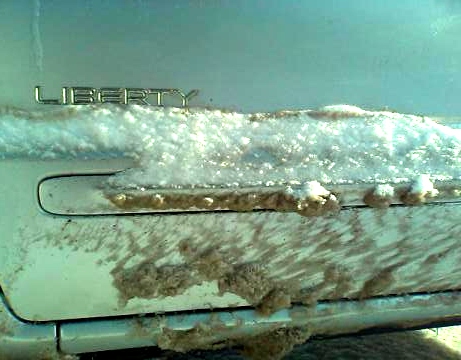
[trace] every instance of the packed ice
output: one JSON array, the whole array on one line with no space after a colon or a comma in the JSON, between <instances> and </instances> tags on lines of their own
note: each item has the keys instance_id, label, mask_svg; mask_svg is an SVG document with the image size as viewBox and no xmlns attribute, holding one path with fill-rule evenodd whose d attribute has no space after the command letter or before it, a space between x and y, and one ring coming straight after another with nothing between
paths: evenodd
<instances>
[{"instance_id":1,"label":"packed ice","mask_svg":"<svg viewBox=\"0 0 461 360\"><path fill-rule=\"evenodd\" d=\"M393 197L394 195L394 187L389 184L380 184L378 185L377 185L374 191L373 195L380 197Z\"/></svg>"},{"instance_id":2,"label":"packed ice","mask_svg":"<svg viewBox=\"0 0 461 360\"><path fill-rule=\"evenodd\" d=\"M422 174L417 177L411 187L410 193L413 194L421 194L424 196L433 197L437 195L438 194L438 190L434 188L434 186L430 179L430 178L428 174Z\"/></svg>"},{"instance_id":3,"label":"packed ice","mask_svg":"<svg viewBox=\"0 0 461 360\"><path fill-rule=\"evenodd\" d=\"M196 108L192 109L105 105L101 106L74 106L34 113L11 109L0 110L0 158L30 158L40 160L60 158L100 158L126 156L136 159L138 166L113 176L110 185L132 188L168 186L267 186L278 185L298 187L315 181L323 184L369 182L381 184L411 181L421 176L421 187L426 189L428 181L458 179L461 175L461 130L445 125L427 117L382 111L374 112L347 105L336 105L313 111L290 111L262 114L248 114ZM390 189L380 187L379 192L388 193Z\"/></svg>"},{"instance_id":4,"label":"packed ice","mask_svg":"<svg viewBox=\"0 0 461 360\"><path fill-rule=\"evenodd\" d=\"M321 197L328 197L331 193L323 187L318 181L310 181L306 183L299 187L294 189L290 186L288 186L285 192L288 194L293 195L295 198L300 199L316 200Z\"/></svg>"}]
</instances>

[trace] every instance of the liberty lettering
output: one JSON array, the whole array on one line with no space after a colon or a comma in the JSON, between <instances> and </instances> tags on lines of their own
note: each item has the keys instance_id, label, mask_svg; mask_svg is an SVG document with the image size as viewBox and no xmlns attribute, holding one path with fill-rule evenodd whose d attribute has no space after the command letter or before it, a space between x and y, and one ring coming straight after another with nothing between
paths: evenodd
<instances>
[{"instance_id":1,"label":"liberty lettering","mask_svg":"<svg viewBox=\"0 0 461 360\"><path fill-rule=\"evenodd\" d=\"M99 103L113 103L126 105L131 104L154 106L164 106L165 97L169 97L170 102L178 101L177 107L187 107L189 104L189 100L198 95L198 90L193 90L186 94L179 89L149 88L123 88L109 87L103 88L81 87L62 87L60 99L43 99L42 86L35 86L35 101L40 104L61 105L87 105Z\"/></svg>"}]
</instances>

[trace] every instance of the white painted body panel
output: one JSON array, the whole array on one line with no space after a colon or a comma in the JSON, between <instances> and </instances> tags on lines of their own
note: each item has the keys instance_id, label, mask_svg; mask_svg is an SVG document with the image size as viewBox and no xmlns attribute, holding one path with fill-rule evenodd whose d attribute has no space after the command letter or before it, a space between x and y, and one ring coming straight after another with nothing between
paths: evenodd
<instances>
[{"instance_id":1,"label":"white painted body panel","mask_svg":"<svg viewBox=\"0 0 461 360\"><path fill-rule=\"evenodd\" d=\"M361 0L346 3L305 1L288 7L277 2L223 2L222 6L193 1L144 2L78 3L54 3L20 0L0 3L0 14L11 14L0 22L1 32L15 34L3 40L0 61L0 286L14 312L23 319L38 321L255 305L263 301L262 296L274 291L286 301L295 302L460 289L459 204L427 203L417 207L394 205L386 209L371 209L359 202L342 207L338 213L317 217L303 217L295 211L215 212L119 215L51 214L39 206L39 184L48 177L78 174L104 174L131 169L112 178L112 185L122 192L128 188L142 191L143 187L231 186L265 188L275 185L301 193L316 181L326 188L339 184L396 185L429 176L436 181L458 181L461 176L461 133L456 118L449 127L425 117L388 111L372 112L348 105L325 107L316 112L294 110L339 103L360 105L368 109L397 109L413 114L458 116L459 40L459 7L450 3L408 0L395 3L372 4ZM98 88L105 86L148 88L200 89L200 93L191 100L192 109L108 106L79 108L64 106L51 114L34 101L33 88L39 84L46 99L58 98L62 87L87 86ZM249 263L251 276L264 272L264 278L245 285L256 288L264 285L257 297L222 285ZM105 193L91 190L84 204L98 206ZM203 273L201 256L210 255L211 267L216 266L216 274ZM234 111L276 111L281 109L293 111L252 114ZM459 201L460 189L453 187L453 201ZM416 185L421 194L437 192ZM151 280L152 292L142 281ZM41 109L34 113L19 109Z\"/></svg>"},{"instance_id":2,"label":"white painted body panel","mask_svg":"<svg viewBox=\"0 0 461 360\"><path fill-rule=\"evenodd\" d=\"M295 213L264 212L244 213L216 213L127 216L55 216L42 212L37 203L36 192L38 180L53 173L100 172L111 170L106 163L94 161L85 163L41 162L30 163L16 160L1 162L2 175L11 174L1 185L2 200L17 205L1 216L1 227L10 240L1 244L0 261L1 283L6 296L17 315L28 320L66 319L194 309L204 309L248 305L247 301L236 294L226 293L220 297L216 281L204 282L172 297L158 296L152 299L131 298L127 303L120 300L119 288L114 287L112 271L118 266L135 267L147 259L158 267L165 265L179 265L187 263L178 250L181 242L186 241L200 250L217 249L233 264L252 263L264 265L275 284L289 279L298 281L303 289L311 289L316 299L356 298L365 296L458 289L461 285L461 249L459 245L461 226L458 220L461 209L459 204L427 205L416 207L393 207L386 209L356 208L341 210L339 214L327 217L303 217ZM294 298L296 290L287 289ZM370 285L370 279L376 279L375 286ZM367 285L369 293L362 293Z\"/></svg>"}]
</instances>

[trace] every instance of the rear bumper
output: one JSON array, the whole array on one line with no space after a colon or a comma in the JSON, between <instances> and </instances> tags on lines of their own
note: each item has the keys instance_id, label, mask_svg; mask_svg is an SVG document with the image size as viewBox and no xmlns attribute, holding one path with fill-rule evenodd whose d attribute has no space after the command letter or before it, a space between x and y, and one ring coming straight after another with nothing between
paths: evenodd
<instances>
[{"instance_id":1,"label":"rear bumper","mask_svg":"<svg viewBox=\"0 0 461 360\"><path fill-rule=\"evenodd\" d=\"M58 354L57 350L58 338L57 325L53 323L44 323L36 324L19 320L10 310L5 299L0 292L0 358L4 359L37 359L41 358L52 359Z\"/></svg>"},{"instance_id":2,"label":"rear bumper","mask_svg":"<svg viewBox=\"0 0 461 360\"><path fill-rule=\"evenodd\" d=\"M253 336L269 333L277 329L294 327L306 329L310 335L332 335L352 333L372 328L402 328L423 327L428 324L461 318L461 291L430 294L420 294L401 296L375 298L359 301L348 301L320 302L314 306L297 306L279 311L267 317L258 315L253 309L243 309L232 311L208 311L200 313L185 313L165 314L161 316L149 315L142 317L131 317L82 321L70 321L51 323L33 323L20 321L10 311L3 296L0 311L0 354L8 359L36 359L38 355L47 358L52 358L61 354L71 354L152 346L158 346L175 350L186 350L185 343L194 345L193 340L200 328L200 340L195 343L195 348L208 348L214 344L223 343L230 338L236 342L243 339L247 341Z\"/></svg>"}]
</instances>

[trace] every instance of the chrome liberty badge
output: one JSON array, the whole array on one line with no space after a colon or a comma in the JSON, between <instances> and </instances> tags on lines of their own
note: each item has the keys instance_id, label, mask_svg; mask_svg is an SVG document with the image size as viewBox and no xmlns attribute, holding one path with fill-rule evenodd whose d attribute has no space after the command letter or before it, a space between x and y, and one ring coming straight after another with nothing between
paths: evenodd
<instances>
[{"instance_id":1,"label":"chrome liberty badge","mask_svg":"<svg viewBox=\"0 0 461 360\"><path fill-rule=\"evenodd\" d=\"M84 87L61 87L61 99L44 99L42 96L42 86L35 86L35 101L40 104L57 105L87 105L100 103L131 104L155 106L165 106L165 98L168 98L168 101L179 107L185 107L189 105L189 100L198 95L198 90L192 90L186 93L179 89L153 88L128 88L106 87L102 88Z\"/></svg>"}]
</instances>

